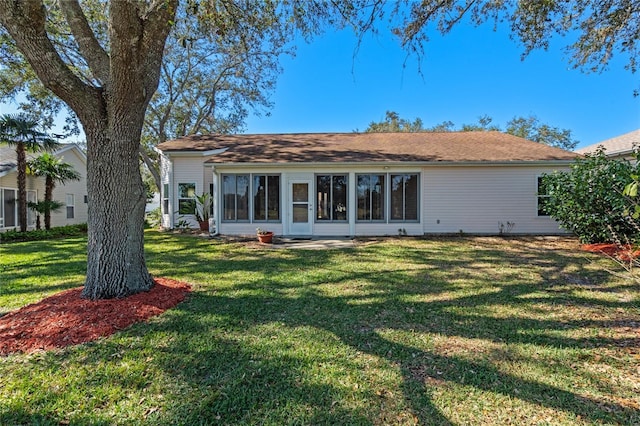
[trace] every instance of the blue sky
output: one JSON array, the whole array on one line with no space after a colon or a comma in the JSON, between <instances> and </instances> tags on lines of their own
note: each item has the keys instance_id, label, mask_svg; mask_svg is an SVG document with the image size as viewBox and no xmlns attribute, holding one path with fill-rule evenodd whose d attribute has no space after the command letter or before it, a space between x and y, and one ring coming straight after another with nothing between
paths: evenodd
<instances>
[{"instance_id":1,"label":"blue sky","mask_svg":"<svg viewBox=\"0 0 640 426\"><path fill-rule=\"evenodd\" d=\"M252 117L247 121L246 133L329 132L348 132L365 129L371 121L382 121L388 109L407 119L421 118L427 127L449 120L458 125L475 122L480 115L488 115L502 128L514 116L536 115L543 123L571 130L582 147L640 128L640 98L633 98L634 89L640 88L640 76L624 69L626 58L614 58L606 72L586 74L571 68L567 57L562 50L566 40L555 38L548 51L534 51L525 60L521 61L522 47L510 38L507 29L493 30L491 25L477 26L458 26L447 36L435 34L427 44L421 66L422 77L415 57L406 61L406 54L392 37L384 32L365 39L355 57L356 39L349 31L327 33L308 44L299 43L296 58L286 58L281 62L284 70L272 99L275 105L269 117Z\"/></svg>"}]
</instances>

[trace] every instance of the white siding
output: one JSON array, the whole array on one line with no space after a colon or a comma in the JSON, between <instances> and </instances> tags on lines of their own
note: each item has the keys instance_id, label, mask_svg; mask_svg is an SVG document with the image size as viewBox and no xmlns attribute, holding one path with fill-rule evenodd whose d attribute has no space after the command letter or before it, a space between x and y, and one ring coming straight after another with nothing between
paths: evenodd
<instances>
[{"instance_id":1,"label":"white siding","mask_svg":"<svg viewBox=\"0 0 640 426\"><path fill-rule=\"evenodd\" d=\"M511 232L515 234L555 234L564 232L552 218L537 216L537 177L544 173L549 173L556 169L550 167L502 166L490 167L424 167L422 176L424 233L463 233L497 234L501 223L511 222L515 224Z\"/></svg>"}]
</instances>

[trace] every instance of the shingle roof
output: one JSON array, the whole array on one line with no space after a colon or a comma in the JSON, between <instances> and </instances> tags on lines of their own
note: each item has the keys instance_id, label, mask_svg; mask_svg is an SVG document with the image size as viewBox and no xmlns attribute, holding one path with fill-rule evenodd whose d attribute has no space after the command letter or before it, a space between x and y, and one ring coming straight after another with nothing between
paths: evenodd
<instances>
[{"instance_id":1,"label":"shingle roof","mask_svg":"<svg viewBox=\"0 0 640 426\"><path fill-rule=\"evenodd\" d=\"M640 129L633 131L625 134L576 150L577 153L584 154L595 152L597 148L601 145L605 148L606 154L610 156L619 155L623 155L631 153L633 150L634 146L640 146Z\"/></svg>"},{"instance_id":2,"label":"shingle roof","mask_svg":"<svg viewBox=\"0 0 640 426\"><path fill-rule=\"evenodd\" d=\"M577 158L575 153L533 142L511 135L494 131L473 132L377 133L344 133L199 135L185 137L159 144L157 148L166 153L189 152L205 154L209 151L227 149L221 153L217 153L205 162L212 163L327 163L338 162L347 163L370 162L506 162L539 161L569 161Z\"/></svg>"}]
</instances>

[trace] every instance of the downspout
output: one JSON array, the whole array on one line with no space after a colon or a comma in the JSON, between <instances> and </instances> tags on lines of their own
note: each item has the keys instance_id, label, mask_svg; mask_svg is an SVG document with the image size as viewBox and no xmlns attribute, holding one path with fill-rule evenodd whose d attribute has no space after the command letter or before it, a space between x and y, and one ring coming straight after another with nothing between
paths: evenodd
<instances>
[{"instance_id":1,"label":"downspout","mask_svg":"<svg viewBox=\"0 0 640 426\"><path fill-rule=\"evenodd\" d=\"M220 215L219 208L220 203L218 202L219 184L219 175L217 171L215 166L211 166L212 173L213 193L212 197L213 209L213 215L212 217L215 230L212 234L210 231L210 236L217 236L220 232L220 223L219 219ZM211 228L211 222L210 224L210 230Z\"/></svg>"}]
</instances>

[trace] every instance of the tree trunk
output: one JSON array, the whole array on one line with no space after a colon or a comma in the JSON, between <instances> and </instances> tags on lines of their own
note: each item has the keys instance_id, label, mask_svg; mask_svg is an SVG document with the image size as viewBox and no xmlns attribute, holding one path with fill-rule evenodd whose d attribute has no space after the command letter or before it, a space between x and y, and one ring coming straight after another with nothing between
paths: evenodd
<instances>
[{"instance_id":1,"label":"tree trunk","mask_svg":"<svg viewBox=\"0 0 640 426\"><path fill-rule=\"evenodd\" d=\"M51 226L51 208L52 194L54 187L53 179L49 176L46 176L45 181L45 195L44 199L46 204L44 212L44 221L45 229L49 230Z\"/></svg>"},{"instance_id":2,"label":"tree trunk","mask_svg":"<svg viewBox=\"0 0 640 426\"><path fill-rule=\"evenodd\" d=\"M144 212L146 199L138 161L138 142L141 125L119 121L99 120L103 123L110 122L112 126L90 125L84 124L88 144L87 185L89 215L88 220L88 268L82 297L93 299L100 299L122 297L151 289L154 283L147 270L144 255Z\"/></svg>"},{"instance_id":3,"label":"tree trunk","mask_svg":"<svg viewBox=\"0 0 640 426\"><path fill-rule=\"evenodd\" d=\"M17 161L17 176L18 198L18 221L21 233L27 231L27 205L26 182L26 155L24 143L18 143L16 147Z\"/></svg>"}]
</instances>

